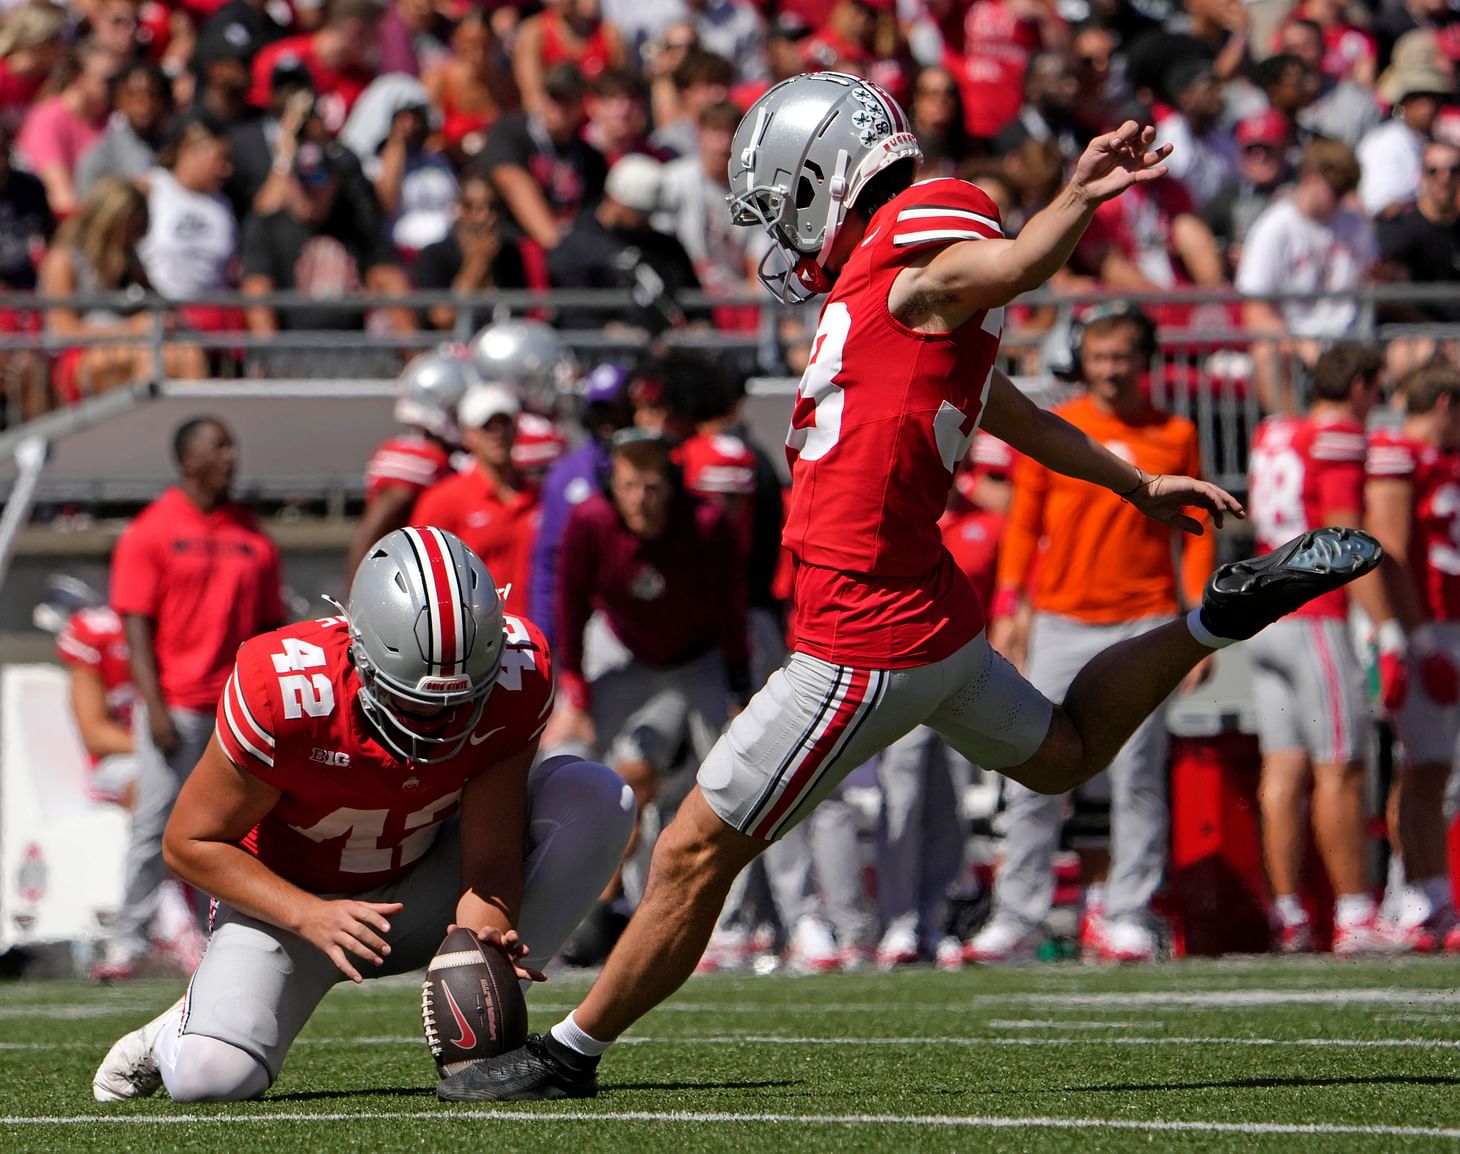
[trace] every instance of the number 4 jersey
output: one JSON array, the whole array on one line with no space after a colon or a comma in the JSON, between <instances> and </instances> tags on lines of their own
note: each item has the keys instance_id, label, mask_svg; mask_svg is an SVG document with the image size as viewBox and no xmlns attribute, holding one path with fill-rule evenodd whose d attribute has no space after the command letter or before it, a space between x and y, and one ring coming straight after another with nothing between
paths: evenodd
<instances>
[{"instance_id":1,"label":"number 4 jersey","mask_svg":"<svg viewBox=\"0 0 1460 1154\"><path fill-rule=\"evenodd\" d=\"M458 810L463 784L489 767L520 752L540 734L552 706L552 681L547 646L538 628L520 618L506 617L507 639L501 672L473 733L457 756L439 764L419 766L402 761L376 741L358 701L359 679L348 655L349 630L343 617L294 624L256 637L242 645L218 708L216 735L226 755L240 769L282 791L279 801L243 844L279 875L313 893L359 893L399 877L430 848L443 822Z\"/></svg>"},{"instance_id":2,"label":"number 4 jersey","mask_svg":"<svg viewBox=\"0 0 1460 1154\"><path fill-rule=\"evenodd\" d=\"M984 621L978 597L942 545L938 522L945 510L952 478L981 418L1002 333L1003 309L979 312L952 332L917 333L890 313L887 298L898 273L950 244L1003 237L998 210L982 191L963 180L935 179L914 185L878 209L823 308L809 363L802 377L787 442L793 490L782 540L797 562L794 627L797 650L835 663L882 668L905 667L944 659L976 635Z\"/></svg>"}]
</instances>

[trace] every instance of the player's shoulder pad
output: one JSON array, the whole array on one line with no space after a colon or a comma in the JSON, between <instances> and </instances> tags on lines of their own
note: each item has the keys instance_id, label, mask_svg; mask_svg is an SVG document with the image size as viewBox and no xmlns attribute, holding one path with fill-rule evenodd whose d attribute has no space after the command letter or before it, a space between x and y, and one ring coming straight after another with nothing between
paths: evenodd
<instances>
[{"instance_id":1,"label":"player's shoulder pad","mask_svg":"<svg viewBox=\"0 0 1460 1154\"><path fill-rule=\"evenodd\" d=\"M885 207L889 246L896 253L910 252L961 241L1003 238L1004 232L998 208L986 193L970 182L950 177L932 179L916 183L897 196Z\"/></svg>"},{"instance_id":2,"label":"player's shoulder pad","mask_svg":"<svg viewBox=\"0 0 1460 1154\"><path fill-rule=\"evenodd\" d=\"M99 663L104 649L125 639L124 628L120 617L110 608L102 606L81 609L70 615L57 637L57 646L62 655L89 664Z\"/></svg>"},{"instance_id":3,"label":"player's shoulder pad","mask_svg":"<svg viewBox=\"0 0 1460 1154\"><path fill-rule=\"evenodd\" d=\"M493 705L504 691L511 696L513 710L527 712L533 720L526 728L535 737L545 723L552 707L554 690L549 647L544 634L530 619L517 615L506 615L503 620L506 634L502 663L489 705Z\"/></svg>"},{"instance_id":4,"label":"player's shoulder pad","mask_svg":"<svg viewBox=\"0 0 1460 1154\"><path fill-rule=\"evenodd\" d=\"M1368 438L1363 426L1354 420L1342 419L1334 421L1315 421L1310 424L1311 436L1309 455L1316 461L1339 464L1362 464L1366 461L1368 449Z\"/></svg>"}]
</instances>

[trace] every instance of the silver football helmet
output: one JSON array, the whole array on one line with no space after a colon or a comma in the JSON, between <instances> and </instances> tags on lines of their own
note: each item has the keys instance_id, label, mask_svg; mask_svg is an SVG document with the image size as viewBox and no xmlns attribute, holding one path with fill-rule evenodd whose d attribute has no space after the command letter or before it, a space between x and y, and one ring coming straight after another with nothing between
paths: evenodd
<instances>
[{"instance_id":1,"label":"silver football helmet","mask_svg":"<svg viewBox=\"0 0 1460 1154\"><path fill-rule=\"evenodd\" d=\"M409 527L388 533L371 547L353 578L347 610L353 660L361 681L359 696L363 710L385 745L399 756L418 765L449 760L461 750L477 723L500 670L505 641L502 601L485 563L452 533L430 527Z\"/></svg>"},{"instance_id":2,"label":"silver football helmet","mask_svg":"<svg viewBox=\"0 0 1460 1154\"><path fill-rule=\"evenodd\" d=\"M577 364L572 352L556 331L544 323L529 319L511 318L492 323L476 334L468 347L477 372L484 381L512 385L529 406L542 413L553 413L559 397L570 393L577 374Z\"/></svg>"},{"instance_id":3,"label":"silver football helmet","mask_svg":"<svg viewBox=\"0 0 1460 1154\"><path fill-rule=\"evenodd\" d=\"M785 303L801 303L831 288L823 267L847 212L871 178L897 162L907 162L909 185L922 154L905 112L883 89L861 77L830 71L799 75L778 83L753 104L740 123L733 138L729 168L729 207L734 224L764 228L774 243L760 264L759 277L769 290Z\"/></svg>"},{"instance_id":4,"label":"silver football helmet","mask_svg":"<svg viewBox=\"0 0 1460 1154\"><path fill-rule=\"evenodd\" d=\"M467 389L479 379L465 345L444 345L439 348L418 355L405 366L398 380L394 417L397 422L422 428L453 445L460 445L461 437L456 415L458 406Z\"/></svg>"}]
</instances>

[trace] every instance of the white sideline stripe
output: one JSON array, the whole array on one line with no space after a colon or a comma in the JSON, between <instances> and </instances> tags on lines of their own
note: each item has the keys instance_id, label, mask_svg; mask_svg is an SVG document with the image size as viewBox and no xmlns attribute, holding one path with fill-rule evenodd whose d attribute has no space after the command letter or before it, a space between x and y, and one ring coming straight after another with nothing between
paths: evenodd
<instances>
[{"instance_id":1,"label":"white sideline stripe","mask_svg":"<svg viewBox=\"0 0 1460 1154\"><path fill-rule=\"evenodd\" d=\"M858 1114L832 1115L667 1111L580 1112L562 1114L520 1109L457 1109L445 1107L434 1111L311 1114L302 1112L237 1114L33 1116L0 1118L0 1125L180 1125L217 1124L229 1125L289 1122L344 1122L400 1120L448 1122L519 1121L538 1124L559 1123L658 1122L676 1124L733 1123L788 1125L862 1125L927 1128L1097 1130L1156 1132L1255 1133L1276 1135L1353 1136L1383 1136L1460 1139L1460 1128L1320 1123L1177 1121L1084 1118Z\"/></svg>"},{"instance_id":2,"label":"white sideline stripe","mask_svg":"<svg viewBox=\"0 0 1460 1154\"><path fill-rule=\"evenodd\" d=\"M1011 1019L992 1019L982 1023L983 1028L998 1030L1049 1029L1094 1030L1118 1030L1141 1029L1164 1030L1167 1023L1154 1019L1138 1021L1111 1020Z\"/></svg>"}]
</instances>

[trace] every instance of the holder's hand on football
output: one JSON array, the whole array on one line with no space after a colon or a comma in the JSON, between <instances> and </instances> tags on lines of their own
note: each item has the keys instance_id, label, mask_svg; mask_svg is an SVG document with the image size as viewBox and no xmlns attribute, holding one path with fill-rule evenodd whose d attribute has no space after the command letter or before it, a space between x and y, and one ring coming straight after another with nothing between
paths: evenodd
<instances>
[{"instance_id":1,"label":"holder's hand on football","mask_svg":"<svg viewBox=\"0 0 1460 1154\"><path fill-rule=\"evenodd\" d=\"M1155 131L1153 126L1140 127L1135 120L1128 120L1114 131L1094 138L1077 161L1069 188L1097 204L1111 199L1135 184L1150 182L1166 175L1167 169L1163 162L1173 149L1169 143L1154 149Z\"/></svg>"},{"instance_id":2,"label":"holder's hand on football","mask_svg":"<svg viewBox=\"0 0 1460 1154\"><path fill-rule=\"evenodd\" d=\"M297 928L298 933L328 956L337 968L355 983L363 982L363 977L351 960L351 955L377 967L382 966L391 949L383 937L390 929L389 919L404 908L400 902L381 903L350 899L316 899Z\"/></svg>"},{"instance_id":3,"label":"holder's hand on football","mask_svg":"<svg viewBox=\"0 0 1460 1154\"><path fill-rule=\"evenodd\" d=\"M520 938L515 928L504 932L494 927L487 927L474 932L479 941L497 948L512 962L518 978L535 982L547 981L547 975L540 971L528 969L522 966L519 961L529 953L529 947ZM446 928L448 934L459 927L454 923Z\"/></svg>"}]
</instances>

